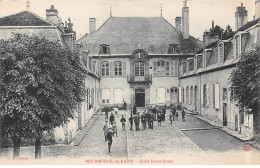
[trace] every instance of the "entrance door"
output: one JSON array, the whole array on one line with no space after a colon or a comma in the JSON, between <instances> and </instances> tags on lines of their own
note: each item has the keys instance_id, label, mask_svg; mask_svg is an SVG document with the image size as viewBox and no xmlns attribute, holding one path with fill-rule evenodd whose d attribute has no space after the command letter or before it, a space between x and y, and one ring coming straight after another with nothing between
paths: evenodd
<instances>
[{"instance_id":1,"label":"entrance door","mask_svg":"<svg viewBox=\"0 0 260 168\"><path fill-rule=\"evenodd\" d=\"M195 111L198 111L197 106L197 101L198 89L196 85L195 87L195 97L194 95L195 99L194 101L195 107Z\"/></svg>"},{"instance_id":2,"label":"entrance door","mask_svg":"<svg viewBox=\"0 0 260 168\"><path fill-rule=\"evenodd\" d=\"M223 126L227 126L227 104L225 103L223 103Z\"/></svg>"},{"instance_id":3,"label":"entrance door","mask_svg":"<svg viewBox=\"0 0 260 168\"><path fill-rule=\"evenodd\" d=\"M136 107L145 107L145 89L136 89L135 92L135 101Z\"/></svg>"}]
</instances>

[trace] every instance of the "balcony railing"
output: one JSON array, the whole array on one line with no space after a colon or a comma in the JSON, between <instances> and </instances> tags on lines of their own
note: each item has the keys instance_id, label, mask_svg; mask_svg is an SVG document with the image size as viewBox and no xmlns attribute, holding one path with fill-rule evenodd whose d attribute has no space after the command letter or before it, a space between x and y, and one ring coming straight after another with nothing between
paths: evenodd
<instances>
[{"instance_id":1,"label":"balcony railing","mask_svg":"<svg viewBox=\"0 0 260 168\"><path fill-rule=\"evenodd\" d=\"M146 74L143 76L137 76L131 75L127 75L127 79L129 83L152 83L152 75L150 74Z\"/></svg>"}]
</instances>

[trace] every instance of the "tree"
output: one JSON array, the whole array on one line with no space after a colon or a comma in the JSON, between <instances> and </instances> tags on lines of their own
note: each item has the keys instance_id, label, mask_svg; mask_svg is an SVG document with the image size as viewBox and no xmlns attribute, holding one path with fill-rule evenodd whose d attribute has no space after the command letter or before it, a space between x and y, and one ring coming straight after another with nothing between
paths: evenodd
<instances>
[{"instance_id":1,"label":"tree","mask_svg":"<svg viewBox=\"0 0 260 168\"><path fill-rule=\"evenodd\" d=\"M233 29L229 26L231 25L228 25L223 33L222 38L222 40L226 40L232 37L234 33L232 30Z\"/></svg>"},{"instance_id":2,"label":"tree","mask_svg":"<svg viewBox=\"0 0 260 168\"><path fill-rule=\"evenodd\" d=\"M2 94L1 115L5 121L3 127L3 135L12 137L14 145L14 159L20 156L20 148L21 138L35 138L35 158L41 158L41 143L42 133L45 131L51 132L55 127L64 126L68 122L70 118L74 119L74 113L77 108L78 103L82 101L86 93L84 85L85 71L82 67L78 55L63 47L58 42L50 41L41 36L31 36L19 34L14 34L14 36L8 40L0 40L1 68L1 72L2 76L1 81Z\"/></svg>"},{"instance_id":3,"label":"tree","mask_svg":"<svg viewBox=\"0 0 260 168\"><path fill-rule=\"evenodd\" d=\"M260 55L259 48L253 47L252 49L246 52L241 54L239 61L235 70L233 70L230 77L230 81L231 85L230 90L233 90L235 100L237 100L241 108L251 109L254 116L254 137L258 142L259 140L259 120L260 122L259 115L259 104L260 106L259 97L260 72L259 65L260 59Z\"/></svg>"}]
</instances>

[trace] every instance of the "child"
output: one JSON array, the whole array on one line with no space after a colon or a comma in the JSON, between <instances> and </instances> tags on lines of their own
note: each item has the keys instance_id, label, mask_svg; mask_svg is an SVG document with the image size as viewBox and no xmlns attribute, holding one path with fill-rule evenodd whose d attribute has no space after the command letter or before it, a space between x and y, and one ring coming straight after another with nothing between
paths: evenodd
<instances>
[{"instance_id":1,"label":"child","mask_svg":"<svg viewBox=\"0 0 260 168\"><path fill-rule=\"evenodd\" d=\"M113 132L113 136L116 135L117 137L117 128L116 121L114 121L112 125Z\"/></svg>"}]
</instances>

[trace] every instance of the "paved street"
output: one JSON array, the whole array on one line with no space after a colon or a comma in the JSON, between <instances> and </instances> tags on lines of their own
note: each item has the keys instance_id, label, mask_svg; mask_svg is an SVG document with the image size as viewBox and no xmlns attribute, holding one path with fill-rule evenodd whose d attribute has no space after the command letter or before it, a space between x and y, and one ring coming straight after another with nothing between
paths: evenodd
<instances>
[{"instance_id":1,"label":"paved street","mask_svg":"<svg viewBox=\"0 0 260 168\"><path fill-rule=\"evenodd\" d=\"M161 126L158 126L157 121L154 122L154 130L149 129L137 131L129 131L129 125L126 126L127 131L122 131L120 121L121 115L125 115L128 122L129 115L124 111L119 111L119 117L116 118L118 129L118 137L114 137L111 150L112 154L107 154L107 142L105 142L102 128L105 120L105 116L103 113L98 117L96 121L78 146L68 145L59 145L42 147L42 158L55 159L53 160L68 158L82 158L86 159L91 157L96 158L124 158L147 157L156 155L159 156L163 154L169 156L174 156L182 154L189 156L203 155L207 152L213 150L220 152L224 152L230 150L242 151L244 143L224 132L190 115L186 115L186 121L182 122L180 117L178 121L175 120L173 125L170 125L168 111L167 109L166 120ZM34 147L21 148L21 157L32 159L34 158ZM0 152L1 159L2 158L12 157L12 148L4 149ZM203 128L208 130L190 130L194 128Z\"/></svg>"}]
</instances>

